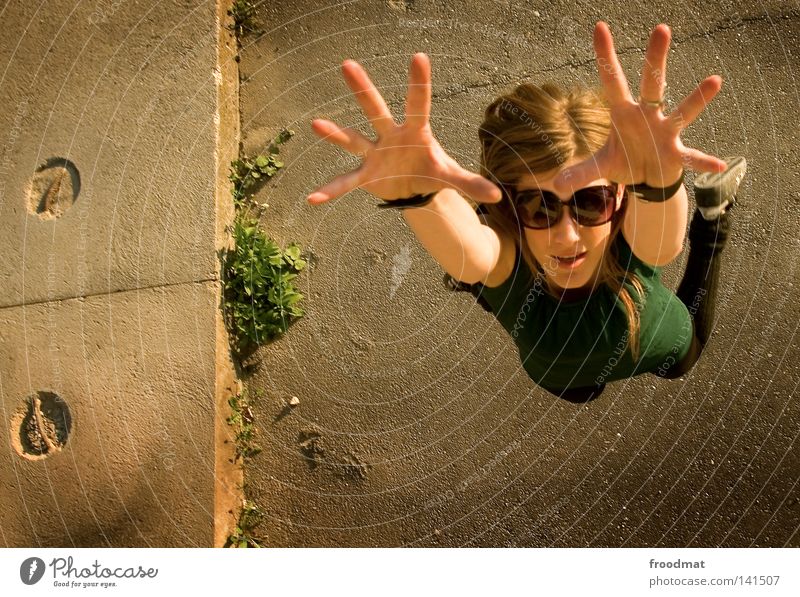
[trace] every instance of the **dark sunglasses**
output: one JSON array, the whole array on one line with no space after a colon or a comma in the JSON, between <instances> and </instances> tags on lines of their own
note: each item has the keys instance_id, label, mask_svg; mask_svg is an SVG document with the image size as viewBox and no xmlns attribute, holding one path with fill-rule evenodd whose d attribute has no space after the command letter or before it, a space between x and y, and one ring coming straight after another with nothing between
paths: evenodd
<instances>
[{"instance_id":1,"label":"dark sunglasses","mask_svg":"<svg viewBox=\"0 0 800 597\"><path fill-rule=\"evenodd\" d=\"M616 184L587 187L579 190L569 199L562 202L554 193L537 189L528 189L519 191L512 187L510 193L512 204L524 226L534 229L544 229L557 225L563 215L562 205L568 205L571 217L581 226L598 226L609 222L613 216L615 209L616 194L618 188Z\"/></svg>"}]
</instances>

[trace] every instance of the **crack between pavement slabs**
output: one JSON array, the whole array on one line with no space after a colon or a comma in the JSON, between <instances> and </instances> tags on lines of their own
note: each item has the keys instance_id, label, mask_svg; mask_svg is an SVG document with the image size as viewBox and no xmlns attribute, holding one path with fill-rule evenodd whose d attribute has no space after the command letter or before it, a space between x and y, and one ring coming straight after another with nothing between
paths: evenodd
<instances>
[{"instance_id":1,"label":"crack between pavement slabs","mask_svg":"<svg viewBox=\"0 0 800 597\"><path fill-rule=\"evenodd\" d=\"M4 306L0 306L0 311L23 307L42 305L52 303L60 303L74 300L77 301L82 301L88 298L92 298L102 296L110 296L118 294L166 288L192 284L202 284L210 282L219 282L219 277L215 277L179 282L161 284L157 284L135 288L128 288L115 290L108 292L101 292L85 294L80 296L67 296Z\"/></svg>"}]
</instances>

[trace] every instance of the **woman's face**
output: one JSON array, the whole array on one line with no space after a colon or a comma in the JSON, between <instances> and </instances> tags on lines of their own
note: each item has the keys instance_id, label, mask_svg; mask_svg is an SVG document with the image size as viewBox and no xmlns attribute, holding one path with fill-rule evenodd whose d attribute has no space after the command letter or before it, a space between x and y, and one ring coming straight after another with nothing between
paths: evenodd
<instances>
[{"instance_id":1,"label":"woman's face","mask_svg":"<svg viewBox=\"0 0 800 597\"><path fill-rule=\"evenodd\" d=\"M603 225L591 227L579 225L570 215L569 209L566 204L562 206L563 214L559 222L551 228L540 230L524 228L528 244L536 260L542 267L550 283L559 289L577 289L592 284L595 275L598 271L605 252L612 225L611 221ZM517 185L518 190L529 189L538 189L555 193L552 181L561 169L557 169L546 173L529 174L521 179ZM620 209L624 187L619 185L615 210ZM593 186L611 183L606 179L597 179L586 186ZM564 167L570 166L582 160L574 159L565 164ZM557 194L561 200L567 200L571 195ZM567 257L570 261L559 260L558 257Z\"/></svg>"}]
</instances>

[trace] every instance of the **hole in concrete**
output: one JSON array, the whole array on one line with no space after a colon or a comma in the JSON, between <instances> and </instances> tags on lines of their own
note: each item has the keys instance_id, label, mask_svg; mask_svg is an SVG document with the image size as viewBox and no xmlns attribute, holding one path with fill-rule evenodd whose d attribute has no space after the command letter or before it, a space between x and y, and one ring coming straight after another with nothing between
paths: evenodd
<instances>
[{"instance_id":1,"label":"hole in concrete","mask_svg":"<svg viewBox=\"0 0 800 597\"><path fill-rule=\"evenodd\" d=\"M52 219L60 217L74 204L80 191L80 175L75 165L69 159L58 157L49 159L36 170L30 184L29 199L29 210L44 219Z\"/></svg>"},{"instance_id":2,"label":"hole in concrete","mask_svg":"<svg viewBox=\"0 0 800 597\"><path fill-rule=\"evenodd\" d=\"M34 460L40 460L60 451L66 443L71 430L72 423L70 411L65 401L55 393L48 391L39 391L23 403L12 418L11 432L12 442L17 453L24 458Z\"/></svg>"}]
</instances>

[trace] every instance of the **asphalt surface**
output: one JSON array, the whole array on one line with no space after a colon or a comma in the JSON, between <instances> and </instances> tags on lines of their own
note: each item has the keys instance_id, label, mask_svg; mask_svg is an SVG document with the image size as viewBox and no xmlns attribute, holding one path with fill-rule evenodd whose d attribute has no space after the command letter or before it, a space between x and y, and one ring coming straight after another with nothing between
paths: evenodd
<instances>
[{"instance_id":1,"label":"asphalt surface","mask_svg":"<svg viewBox=\"0 0 800 597\"><path fill-rule=\"evenodd\" d=\"M796 2L679 2L655 9L650 2L470 2L414 1L322 3L307 1L263 4L257 10L263 35L246 38L240 61L243 149L256 152L285 125L298 132L283 152L288 167L257 198L270 204L262 224L279 243L300 242L314 266L297 280L308 312L283 339L263 347L251 360L258 366L246 384L266 394L255 406L263 451L246 466L246 492L268 515L260 530L268 546L556 546L695 547L800 546L800 431L797 267L800 217L796 122L800 11ZM339 149L317 141L309 121L318 116L370 132L338 69L345 57L362 62L400 119L411 54L423 50L432 57L434 90L432 126L446 150L463 165L477 170L477 126L490 99L521 81L598 84L591 46L591 28L598 18L610 23L629 81L636 84L649 29L663 21L673 28L667 99L672 105L709 73L724 76L724 90L684 137L686 143L718 155L746 155L750 166L724 257L718 326L698 365L682 379L662 380L648 374L609 385L601 398L582 406L555 399L526 377L511 337L465 293L448 293L441 284L442 272L397 214L374 209L377 200L360 191L320 208L306 205L305 194L358 163ZM664 270L664 282L674 290L685 266L686 252ZM301 401L292 410L285 407L292 395Z\"/></svg>"}]
</instances>

